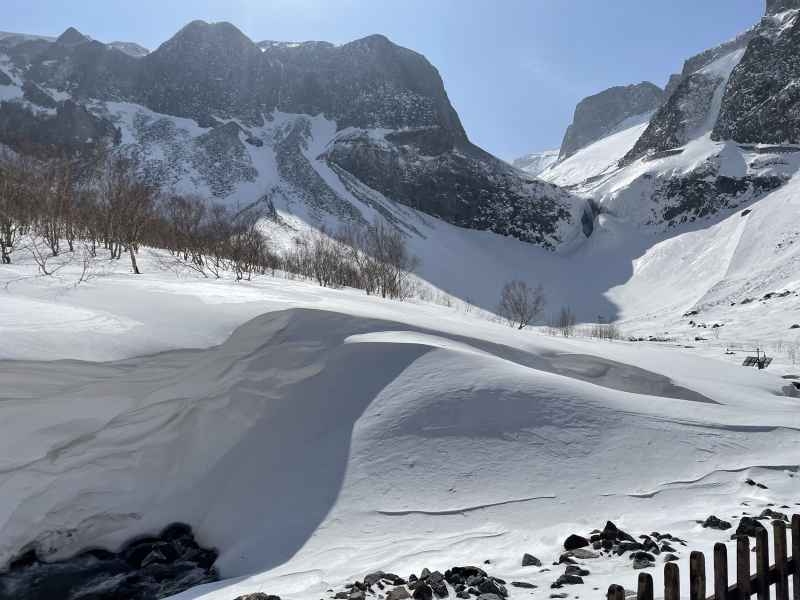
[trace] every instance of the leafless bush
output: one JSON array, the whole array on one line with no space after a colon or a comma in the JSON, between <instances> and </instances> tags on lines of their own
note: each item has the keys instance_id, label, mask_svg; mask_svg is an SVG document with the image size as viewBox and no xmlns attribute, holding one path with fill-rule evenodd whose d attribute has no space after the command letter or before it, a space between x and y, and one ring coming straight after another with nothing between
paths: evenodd
<instances>
[{"instance_id":1,"label":"leafless bush","mask_svg":"<svg viewBox=\"0 0 800 600\"><path fill-rule=\"evenodd\" d=\"M576 317L572 310L569 306L562 306L562 307L555 323L555 328L559 334L565 337L570 337L574 335L576 322Z\"/></svg>"},{"instance_id":2,"label":"leafless bush","mask_svg":"<svg viewBox=\"0 0 800 600\"><path fill-rule=\"evenodd\" d=\"M510 326L522 330L541 315L546 301L542 285L532 288L526 283L519 280L513 280L505 284L501 292L500 303L497 310L498 314L506 320Z\"/></svg>"},{"instance_id":3,"label":"leafless bush","mask_svg":"<svg viewBox=\"0 0 800 600\"><path fill-rule=\"evenodd\" d=\"M614 341L622 339L622 334L615 323L600 323L592 326L590 334L592 338L609 341Z\"/></svg>"}]
</instances>

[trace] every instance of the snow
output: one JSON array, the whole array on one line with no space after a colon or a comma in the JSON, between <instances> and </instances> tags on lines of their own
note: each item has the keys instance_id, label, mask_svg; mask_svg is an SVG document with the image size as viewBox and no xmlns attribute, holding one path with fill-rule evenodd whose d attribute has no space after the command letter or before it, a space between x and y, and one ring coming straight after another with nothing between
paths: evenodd
<instances>
[{"instance_id":1,"label":"snow","mask_svg":"<svg viewBox=\"0 0 800 600\"><path fill-rule=\"evenodd\" d=\"M324 597L324 591L379 568L403 573L492 559L491 573L547 586L556 576L518 567L523 551L551 560L568 533L586 531L611 519L630 531L668 530L704 550L720 538L700 529L692 520L739 511L738 502L784 502L799 491L791 467L800 441L797 399L775 396L781 385L778 371L758 373L722 359L675 347L554 338L530 331L520 332L455 308L385 301L348 290L326 290L307 283L265 277L249 283L182 278L157 270L152 258L142 260L147 274L136 278L120 269L75 287L58 280L30 279L8 284L2 306L30 315L29 321L2 321L4 357L16 359L0 362L0 399L4 408L0 439L0 561L35 538L57 558L90 544L113 547L175 519L192 523L202 543L220 548L219 569L230 580L186 592L180 598L228 599L260 590L300 599ZM580 597L596 597L591 588L618 582L631 586L635 575L626 558L590 561L589 585L569 590ZM768 483L770 490L754 490L742 482L749 476Z\"/></svg>"},{"instance_id":2,"label":"snow","mask_svg":"<svg viewBox=\"0 0 800 600\"><path fill-rule=\"evenodd\" d=\"M563 187L573 186L615 170L619 161L630 151L646 129L652 114L648 113L627 119L612 133L598 141L579 151L565 160L555 164L539 174L539 178Z\"/></svg>"},{"instance_id":3,"label":"snow","mask_svg":"<svg viewBox=\"0 0 800 600\"><path fill-rule=\"evenodd\" d=\"M512 165L533 176L537 176L544 171L557 162L560 151L557 149L553 150L547 150L526 155L513 161Z\"/></svg>"},{"instance_id":4,"label":"snow","mask_svg":"<svg viewBox=\"0 0 800 600\"><path fill-rule=\"evenodd\" d=\"M789 326L800 321L800 235L791 216L800 213L800 153L760 153L711 139L707 125L677 155L616 167L647 126L650 115L634 117L608 136L544 171L539 177L593 198L602 209L590 238L553 252L488 232L460 229L364 189L368 204L354 196L323 156L333 139L365 132L341 130L324 117L275 113L260 127L245 128L265 145L245 147L260 176L237 186L225 202L245 207L280 184L273 143L281 129L306 118L312 131L302 154L335 195L357 208L367 222L387 213L397 220L412 252L422 259L418 274L426 299L401 303L285 278L259 277L251 282L206 279L176 267L164 253L142 248L140 276L132 276L124 261L98 261L88 282L76 283L82 266L65 255L55 277L40 277L21 248L0 274L0 565L34 540L49 559L65 557L86 546L118 547L132 537L159 530L172 520L191 523L201 544L218 548L224 581L184 592L179 599L226 600L259 590L293 600L315 600L376 569L405 574L491 560L490 574L539 584L541 595L560 572L519 567L524 551L552 562L569 533L586 533L610 519L633 534L668 531L706 552L729 535L701 528L695 520L760 512L766 504L794 504L798 495L799 399L786 395L783 375L795 369L789 350L800 348L800 334ZM667 231L647 226L648 178L688 172L715 160L724 176L780 173L789 183L755 203ZM672 342L609 342L548 336L544 328L515 331L490 316L504 282L517 278L545 285L548 316L569 304L582 321L615 320L625 335L662 336ZM342 223L336 216L312 209L287 192L272 198L283 224L262 224L274 245L285 248L297 234ZM588 560L587 584L567 589L571 597L596 599L611 582L633 587L636 574L627 557ZM126 144L133 141L135 114L164 118L135 104L109 102L95 108L114 114ZM763 373L739 365L756 344L776 358ZM705 67L706 73L726 79L742 55L734 52ZM207 131L190 120L169 117L187 144ZM208 192L190 168L177 183L177 189ZM749 476L769 486L759 490L744 483ZM374 129L365 133L380 141L388 130ZM688 548L681 550L681 569L688 569ZM17 86L0 90L17 98ZM529 594L512 588L512 600ZM652 571L660 588L660 567Z\"/></svg>"}]
</instances>

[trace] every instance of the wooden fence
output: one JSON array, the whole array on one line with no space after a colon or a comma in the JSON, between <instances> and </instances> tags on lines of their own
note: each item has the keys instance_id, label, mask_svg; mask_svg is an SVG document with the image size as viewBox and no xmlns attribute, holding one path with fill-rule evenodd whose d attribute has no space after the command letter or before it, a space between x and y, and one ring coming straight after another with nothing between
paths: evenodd
<instances>
[{"instance_id":1,"label":"wooden fence","mask_svg":"<svg viewBox=\"0 0 800 600\"><path fill-rule=\"evenodd\" d=\"M736 550L736 583L729 584L727 549L724 543L717 543L714 548L713 567L713 594L707 596L706 560L703 553L695 551L690 554L689 578L690 600L746 600L757 594L757 600L770 600L771 592L770 587L775 585L775 600L789 600L789 579L792 578L792 600L800 600L800 515L793 515L791 522L792 557L787 557L787 524L781 520L773 521L774 564L770 565L768 536L766 528L759 531L756 537L755 574L751 574L751 551L749 538L743 535L738 536ZM667 563L664 567L664 600L680 600L680 572L677 563ZM639 574L637 600L654 600L653 577L645 572ZM608 591L608 600L625 600L625 589L613 584Z\"/></svg>"}]
</instances>

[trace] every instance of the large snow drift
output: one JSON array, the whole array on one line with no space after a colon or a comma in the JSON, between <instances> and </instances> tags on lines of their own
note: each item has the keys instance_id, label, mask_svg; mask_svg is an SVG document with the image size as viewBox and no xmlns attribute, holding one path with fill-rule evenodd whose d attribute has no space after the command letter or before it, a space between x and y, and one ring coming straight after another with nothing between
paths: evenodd
<instances>
[{"instance_id":1,"label":"large snow drift","mask_svg":"<svg viewBox=\"0 0 800 600\"><path fill-rule=\"evenodd\" d=\"M0 361L0 397L4 417L0 425L0 562L34 539L50 559L65 556L87 545L113 546L176 520L192 523L202 543L218 547L223 577L245 576L184 593L183 597L228 599L249 591L267 591L295 598L318 598L329 588L380 567L401 572L492 559L501 576L514 576L522 551L554 556L565 535L612 518L634 531L665 527L684 534L711 510L731 511L752 491L742 483L745 476L795 463L800 421L794 399L777 397L780 379L674 349L548 338L435 307L392 303L290 282L275 282L261 288L241 286L276 310L246 322L219 346L174 351L104 363L73 361ZM209 324L225 298L191 309L195 323L178 319L199 340L220 335ZM593 567L595 586L630 576L622 559ZM769 477L775 500L798 491L793 480L779 470ZM289 307L312 298L328 311ZM235 299L227 306L243 317L252 307ZM187 294L215 286L183 282ZM553 573L524 574L543 586ZM132 300L144 306L148 293L145 285ZM114 337L93 338L100 352ZM156 288L149 300L151 309L165 292Z\"/></svg>"}]
</instances>

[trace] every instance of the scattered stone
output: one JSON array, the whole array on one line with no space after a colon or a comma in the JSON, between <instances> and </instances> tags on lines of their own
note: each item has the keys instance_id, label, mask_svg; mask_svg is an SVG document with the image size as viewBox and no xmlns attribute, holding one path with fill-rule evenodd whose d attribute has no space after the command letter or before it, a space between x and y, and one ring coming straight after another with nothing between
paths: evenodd
<instances>
[{"instance_id":1,"label":"scattered stone","mask_svg":"<svg viewBox=\"0 0 800 600\"><path fill-rule=\"evenodd\" d=\"M274 595L270 595L260 592L250 594L240 595L233 600L281 600L279 596Z\"/></svg>"},{"instance_id":2,"label":"scattered stone","mask_svg":"<svg viewBox=\"0 0 800 600\"><path fill-rule=\"evenodd\" d=\"M524 553L522 560L522 567L529 566L534 566L538 567L542 566L542 562L536 557L530 554Z\"/></svg>"},{"instance_id":3,"label":"scattered stone","mask_svg":"<svg viewBox=\"0 0 800 600\"><path fill-rule=\"evenodd\" d=\"M663 543L660 548L661 552L667 552L674 553L676 550L668 543Z\"/></svg>"},{"instance_id":4,"label":"scattered stone","mask_svg":"<svg viewBox=\"0 0 800 600\"><path fill-rule=\"evenodd\" d=\"M702 524L703 528L708 528L720 530L726 530L732 527L731 523L720 519L714 515L710 515Z\"/></svg>"},{"instance_id":5,"label":"scattered stone","mask_svg":"<svg viewBox=\"0 0 800 600\"><path fill-rule=\"evenodd\" d=\"M413 595L414 600L433 600L433 589L428 585L423 583L418 585L414 588Z\"/></svg>"},{"instance_id":6,"label":"scattered stone","mask_svg":"<svg viewBox=\"0 0 800 600\"><path fill-rule=\"evenodd\" d=\"M575 565L571 565L566 567L565 574L570 575L586 576L590 575L590 571L579 566Z\"/></svg>"},{"instance_id":7,"label":"scattered stone","mask_svg":"<svg viewBox=\"0 0 800 600\"><path fill-rule=\"evenodd\" d=\"M766 518L787 521L789 520L786 514L776 511L774 511L768 508L763 511L758 518Z\"/></svg>"},{"instance_id":8,"label":"scattered stone","mask_svg":"<svg viewBox=\"0 0 800 600\"><path fill-rule=\"evenodd\" d=\"M496 578L488 577L482 581L478 587L478 590L483 594L494 594L505 598L508 594L506 589Z\"/></svg>"},{"instance_id":9,"label":"scattered stone","mask_svg":"<svg viewBox=\"0 0 800 600\"><path fill-rule=\"evenodd\" d=\"M631 554L630 558L634 560L644 560L652 562L656 560L653 555L648 553L644 551L638 551L640 552L635 552Z\"/></svg>"},{"instance_id":10,"label":"scattered stone","mask_svg":"<svg viewBox=\"0 0 800 600\"><path fill-rule=\"evenodd\" d=\"M437 598L446 598L449 594L443 574L438 571L433 571L427 579L427 584L430 586Z\"/></svg>"},{"instance_id":11,"label":"scattered stone","mask_svg":"<svg viewBox=\"0 0 800 600\"><path fill-rule=\"evenodd\" d=\"M565 593L551 593L549 597L549 598L554 599L560 599L567 598L569 594Z\"/></svg>"},{"instance_id":12,"label":"scattered stone","mask_svg":"<svg viewBox=\"0 0 800 600\"><path fill-rule=\"evenodd\" d=\"M663 558L664 562L673 562L679 560L679 557L672 553L666 553Z\"/></svg>"},{"instance_id":13,"label":"scattered stone","mask_svg":"<svg viewBox=\"0 0 800 600\"><path fill-rule=\"evenodd\" d=\"M733 539L740 535L746 535L750 537L756 537L759 531L765 530L764 526L754 518L746 516L741 519L736 531L730 538Z\"/></svg>"},{"instance_id":14,"label":"scattered stone","mask_svg":"<svg viewBox=\"0 0 800 600\"><path fill-rule=\"evenodd\" d=\"M382 571L371 573L364 577L364 583L367 587L371 587L377 583L387 575Z\"/></svg>"},{"instance_id":15,"label":"scattered stone","mask_svg":"<svg viewBox=\"0 0 800 600\"><path fill-rule=\"evenodd\" d=\"M558 578L552 585L551 583L551 588L559 588L565 585L574 585L583 584L584 582L581 576L572 574L565 573Z\"/></svg>"},{"instance_id":16,"label":"scattered stone","mask_svg":"<svg viewBox=\"0 0 800 600\"><path fill-rule=\"evenodd\" d=\"M633 568L637 570L654 567L655 563L651 560L648 560L644 558L636 558L633 562Z\"/></svg>"},{"instance_id":17,"label":"scattered stone","mask_svg":"<svg viewBox=\"0 0 800 600\"><path fill-rule=\"evenodd\" d=\"M514 581L513 580L510 585L517 588L530 589L534 589L538 587L534 584L526 582Z\"/></svg>"},{"instance_id":18,"label":"scattered stone","mask_svg":"<svg viewBox=\"0 0 800 600\"><path fill-rule=\"evenodd\" d=\"M565 550L569 551L574 550L585 547L589 545L589 541L585 538L572 533L564 542L564 546Z\"/></svg>"},{"instance_id":19,"label":"scattered stone","mask_svg":"<svg viewBox=\"0 0 800 600\"><path fill-rule=\"evenodd\" d=\"M483 593L478 596L478 600L501 600L503 599L499 596L495 594L491 593Z\"/></svg>"},{"instance_id":20,"label":"scattered stone","mask_svg":"<svg viewBox=\"0 0 800 600\"><path fill-rule=\"evenodd\" d=\"M399 586L389 590L386 594L386 600L404 600L412 597L404 586Z\"/></svg>"},{"instance_id":21,"label":"scattered stone","mask_svg":"<svg viewBox=\"0 0 800 600\"><path fill-rule=\"evenodd\" d=\"M594 559L601 556L597 553L585 548L580 548L571 552L573 557L581 560Z\"/></svg>"}]
</instances>

